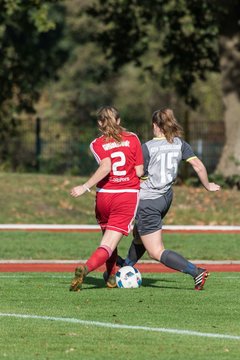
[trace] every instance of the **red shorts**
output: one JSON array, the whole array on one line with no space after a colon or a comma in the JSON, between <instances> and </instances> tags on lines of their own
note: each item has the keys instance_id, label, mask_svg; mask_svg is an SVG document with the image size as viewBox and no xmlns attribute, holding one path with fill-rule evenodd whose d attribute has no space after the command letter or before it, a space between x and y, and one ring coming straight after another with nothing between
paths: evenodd
<instances>
[{"instance_id":1,"label":"red shorts","mask_svg":"<svg viewBox=\"0 0 240 360\"><path fill-rule=\"evenodd\" d=\"M139 199L139 192L108 193L104 192L97 192L96 199L96 206L95 211L97 220L102 230L110 229L121 233L127 236L131 229L131 224L135 217Z\"/></svg>"}]
</instances>

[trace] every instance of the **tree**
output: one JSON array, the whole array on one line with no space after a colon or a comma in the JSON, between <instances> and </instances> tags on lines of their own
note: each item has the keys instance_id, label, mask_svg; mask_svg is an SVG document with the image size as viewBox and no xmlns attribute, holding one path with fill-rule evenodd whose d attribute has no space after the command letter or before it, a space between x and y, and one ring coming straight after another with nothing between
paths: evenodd
<instances>
[{"instance_id":1,"label":"tree","mask_svg":"<svg viewBox=\"0 0 240 360\"><path fill-rule=\"evenodd\" d=\"M222 156L218 165L218 171L226 176L230 176L235 174L239 174L240 168L240 121L239 117L240 111L240 38L239 34L240 28L240 2L234 0L228 1L224 0L222 5L224 10L223 15L219 17L219 41L220 51L219 55L220 61L220 66L222 78L222 84L223 100L225 108L225 117L226 141Z\"/></svg>"},{"instance_id":2,"label":"tree","mask_svg":"<svg viewBox=\"0 0 240 360\"><path fill-rule=\"evenodd\" d=\"M130 63L124 67L118 73L112 72L110 64L106 59L100 45L93 42L93 37L101 30L101 23L88 15L85 9L96 0L72 0L71 2L65 1L66 13L66 29L64 33L64 42L69 44L71 48L70 55L68 59L58 72L58 80L46 85L42 94L41 99L37 106L39 116L49 122L52 133L57 132L59 141L65 140L66 146L58 158L53 161L56 170L60 161L62 170L69 170L74 173L88 174L96 165L89 148L89 142L98 134L96 123L96 112L99 107L105 105L114 105L119 108L123 122L123 126L137 132L140 137L146 136L146 127L144 121L148 125L151 112L148 105L154 103L153 109L159 102L159 98L163 98L163 91L159 91L159 85L154 84L155 99L152 95L153 91L151 82L142 81L142 77L149 78L148 74L144 74L140 68L134 68ZM44 124L41 130L44 137ZM49 135L49 128L45 138Z\"/></svg>"},{"instance_id":3,"label":"tree","mask_svg":"<svg viewBox=\"0 0 240 360\"><path fill-rule=\"evenodd\" d=\"M102 44L107 57L112 63L113 69L118 69L130 61L134 61L137 66L144 66L145 70L150 71L163 86L172 84L178 93L188 105L194 108L198 105L198 100L193 95L192 88L198 79L205 80L208 73L213 71L222 73L222 87L225 110L224 118L226 131L226 142L222 156L218 166L218 171L227 176L240 173L240 123L239 119L240 103L240 72L239 68L240 52L239 26L240 16L240 5L238 0L224 0L220 2L215 0L170 0L166 1L162 0L143 1L139 0L99 0L97 5L89 10L92 16L100 19L103 25L103 30L95 38ZM149 49L152 37L156 35L156 29L159 35L159 41L155 53L155 59L161 58L163 65L162 70L156 69L153 58L149 58L149 64L142 63L142 57Z\"/></svg>"},{"instance_id":4,"label":"tree","mask_svg":"<svg viewBox=\"0 0 240 360\"><path fill-rule=\"evenodd\" d=\"M40 1L32 0L22 1L0 0L0 84L1 88L0 95L0 155L3 160L8 158L10 150L7 145L17 133L18 116L23 111L30 112L34 112L34 105L39 96L42 87L48 79L53 78L56 74L56 70L63 62L66 57L67 51L60 45L59 40L61 39L64 20L64 8L55 1Z\"/></svg>"},{"instance_id":5,"label":"tree","mask_svg":"<svg viewBox=\"0 0 240 360\"><path fill-rule=\"evenodd\" d=\"M58 80L47 83L42 93L41 99L37 105L37 110L40 117L46 121L47 126L47 130L44 134L44 123L42 127L42 136L45 143L45 148L49 146L49 133L52 133L53 138L57 137L60 143L64 144L51 152L51 159L47 159L47 167L52 162L51 169L48 167L47 171L52 172L59 172L70 171L74 174L88 174L97 166L89 148L89 142L95 137L97 132L96 119L96 110L104 104L113 103L113 99L115 92L113 78L108 78L109 67L105 60L101 47L91 42L91 37L93 33L98 31L98 24L85 13L85 9L93 1L87 0L63 1L63 6L65 7L66 21L63 41L70 50L68 59L58 71ZM41 164L43 169L44 166L42 158Z\"/></svg>"}]
</instances>

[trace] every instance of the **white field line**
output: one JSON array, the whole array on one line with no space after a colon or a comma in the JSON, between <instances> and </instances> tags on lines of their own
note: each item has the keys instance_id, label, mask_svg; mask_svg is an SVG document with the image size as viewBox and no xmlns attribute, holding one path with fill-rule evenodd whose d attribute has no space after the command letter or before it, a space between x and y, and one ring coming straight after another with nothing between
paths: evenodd
<instances>
[{"instance_id":1,"label":"white field line","mask_svg":"<svg viewBox=\"0 0 240 360\"><path fill-rule=\"evenodd\" d=\"M67 230L71 231L76 230L99 230L100 232L100 227L97 225L77 225L61 224L63 225L55 224L0 224L0 230L59 230L59 231L63 230ZM220 231L218 232L225 231L240 231L240 226L211 226L205 225L207 226L181 225L167 225L163 226L163 230L176 231L184 230L185 231Z\"/></svg>"},{"instance_id":2,"label":"white field line","mask_svg":"<svg viewBox=\"0 0 240 360\"><path fill-rule=\"evenodd\" d=\"M44 320L64 322L77 324L89 326L95 326L116 329L141 330L145 331L154 332L167 333L180 335L184 335L202 337L215 338L219 339L240 340L240 336L230 335L227 334L209 333L200 332L188 330L175 329L167 328L160 328L141 326L136 326L115 324L95 321L90 321L73 318L66 318L46 316L30 315L10 313L0 313L0 317L10 317L28 319L33 319Z\"/></svg>"}]
</instances>

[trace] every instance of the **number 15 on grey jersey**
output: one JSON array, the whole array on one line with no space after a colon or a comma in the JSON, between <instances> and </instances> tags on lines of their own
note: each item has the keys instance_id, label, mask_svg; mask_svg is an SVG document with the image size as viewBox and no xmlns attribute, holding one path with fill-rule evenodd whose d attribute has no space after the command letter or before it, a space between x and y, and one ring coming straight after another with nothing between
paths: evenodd
<instances>
[{"instance_id":1,"label":"number 15 on grey jersey","mask_svg":"<svg viewBox=\"0 0 240 360\"><path fill-rule=\"evenodd\" d=\"M163 137L161 138L155 138L143 144L142 146L144 158L144 175L145 181L141 183L140 199L154 199L166 193L171 187L177 176L179 164L181 160L189 160L196 156L189 144L180 138L175 137L172 143L170 143Z\"/></svg>"}]
</instances>

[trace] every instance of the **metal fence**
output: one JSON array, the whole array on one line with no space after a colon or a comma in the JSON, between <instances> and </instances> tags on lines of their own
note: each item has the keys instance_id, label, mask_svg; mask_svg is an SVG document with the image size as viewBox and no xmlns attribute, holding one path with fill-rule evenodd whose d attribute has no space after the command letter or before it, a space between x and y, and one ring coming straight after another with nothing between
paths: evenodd
<instances>
[{"instance_id":1,"label":"metal fence","mask_svg":"<svg viewBox=\"0 0 240 360\"><path fill-rule=\"evenodd\" d=\"M38 119L23 122L17 137L11 140L12 144L8 157L7 165L10 170L17 171L40 172L44 173L57 174L69 173L73 174L88 175L96 168L96 163L89 149L89 141L87 141L83 131L77 134L57 124L53 125L52 123ZM209 173L214 172L223 148L225 139L225 135L224 123L221 121L215 122L203 122L195 123L189 122L188 137L186 140L190 143L197 156L203 161ZM141 141L141 131L139 131L139 136ZM2 164L5 164L2 158Z\"/></svg>"},{"instance_id":2,"label":"metal fence","mask_svg":"<svg viewBox=\"0 0 240 360\"><path fill-rule=\"evenodd\" d=\"M204 163L209 173L211 173L215 170L221 155L225 141L225 129L224 122L221 121L215 122L191 123L189 125L189 141L192 147L196 154Z\"/></svg>"}]
</instances>

